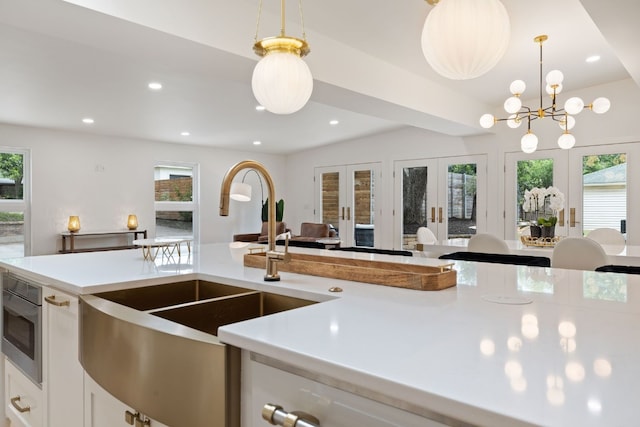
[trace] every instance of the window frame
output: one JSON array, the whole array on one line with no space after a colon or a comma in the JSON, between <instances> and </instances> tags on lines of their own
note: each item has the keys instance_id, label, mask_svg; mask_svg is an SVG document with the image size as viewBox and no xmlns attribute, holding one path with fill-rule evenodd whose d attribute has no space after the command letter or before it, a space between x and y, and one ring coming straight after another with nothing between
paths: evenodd
<instances>
[{"instance_id":1,"label":"window frame","mask_svg":"<svg viewBox=\"0 0 640 427\"><path fill-rule=\"evenodd\" d=\"M199 181L199 164L188 162L164 161L156 161L154 165L154 193L156 179L155 172L157 168L165 167L169 168L174 167L176 168L191 169L192 175L192 201L156 201L154 196L154 228L155 226L155 219L158 211L185 212L183 211L192 212L192 222L193 240L196 245L199 241L200 233L199 220L200 216L199 211L200 190Z\"/></svg>"}]
</instances>

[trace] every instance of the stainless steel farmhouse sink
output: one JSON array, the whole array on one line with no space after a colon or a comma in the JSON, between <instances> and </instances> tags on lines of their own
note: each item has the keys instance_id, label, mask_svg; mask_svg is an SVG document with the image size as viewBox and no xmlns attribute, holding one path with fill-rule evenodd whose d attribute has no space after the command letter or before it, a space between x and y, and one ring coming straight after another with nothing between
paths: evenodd
<instances>
[{"instance_id":1,"label":"stainless steel farmhouse sink","mask_svg":"<svg viewBox=\"0 0 640 427\"><path fill-rule=\"evenodd\" d=\"M314 304L313 301L205 281L193 280L82 296L80 308L80 360L87 373L106 390L133 409L169 426L240 427L240 350L220 342L216 336L218 328L223 325Z\"/></svg>"}]
</instances>

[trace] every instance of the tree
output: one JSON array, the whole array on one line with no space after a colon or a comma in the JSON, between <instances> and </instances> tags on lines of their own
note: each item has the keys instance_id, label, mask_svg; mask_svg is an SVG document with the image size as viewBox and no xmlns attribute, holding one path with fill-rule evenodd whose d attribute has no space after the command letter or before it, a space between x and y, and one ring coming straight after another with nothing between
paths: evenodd
<instances>
[{"instance_id":1,"label":"tree","mask_svg":"<svg viewBox=\"0 0 640 427\"><path fill-rule=\"evenodd\" d=\"M23 154L7 153L0 153L0 174L2 177L10 179L14 181L14 199L18 199L22 198L22 181L24 173L23 160Z\"/></svg>"}]
</instances>

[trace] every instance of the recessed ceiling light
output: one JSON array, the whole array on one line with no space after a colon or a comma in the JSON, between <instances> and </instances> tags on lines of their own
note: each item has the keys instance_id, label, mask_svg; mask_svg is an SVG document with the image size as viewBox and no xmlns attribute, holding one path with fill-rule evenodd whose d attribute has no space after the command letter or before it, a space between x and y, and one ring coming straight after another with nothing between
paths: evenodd
<instances>
[{"instance_id":1,"label":"recessed ceiling light","mask_svg":"<svg viewBox=\"0 0 640 427\"><path fill-rule=\"evenodd\" d=\"M266 109L267 108L261 105L258 105L255 107L256 111L265 111Z\"/></svg>"},{"instance_id":2,"label":"recessed ceiling light","mask_svg":"<svg viewBox=\"0 0 640 427\"><path fill-rule=\"evenodd\" d=\"M329 123L330 125L334 126L339 124L339 121L334 119L335 120L330 120Z\"/></svg>"},{"instance_id":3,"label":"recessed ceiling light","mask_svg":"<svg viewBox=\"0 0 640 427\"><path fill-rule=\"evenodd\" d=\"M598 55L593 55L586 58L586 62L591 63L599 61L602 58Z\"/></svg>"},{"instance_id":4,"label":"recessed ceiling light","mask_svg":"<svg viewBox=\"0 0 640 427\"><path fill-rule=\"evenodd\" d=\"M182 134L180 135L185 136L190 136L190 132L186 131L184 131L180 133Z\"/></svg>"},{"instance_id":5,"label":"recessed ceiling light","mask_svg":"<svg viewBox=\"0 0 640 427\"><path fill-rule=\"evenodd\" d=\"M92 118L87 117L82 119L82 122L86 124L92 124L94 123L94 119Z\"/></svg>"},{"instance_id":6,"label":"recessed ceiling light","mask_svg":"<svg viewBox=\"0 0 640 427\"><path fill-rule=\"evenodd\" d=\"M148 85L149 89L154 90L161 90L163 86L162 85L161 83L157 82L150 82Z\"/></svg>"},{"instance_id":7,"label":"recessed ceiling light","mask_svg":"<svg viewBox=\"0 0 640 427\"><path fill-rule=\"evenodd\" d=\"M260 145L262 144L261 141L257 140L255 141L253 141L253 145Z\"/></svg>"}]
</instances>

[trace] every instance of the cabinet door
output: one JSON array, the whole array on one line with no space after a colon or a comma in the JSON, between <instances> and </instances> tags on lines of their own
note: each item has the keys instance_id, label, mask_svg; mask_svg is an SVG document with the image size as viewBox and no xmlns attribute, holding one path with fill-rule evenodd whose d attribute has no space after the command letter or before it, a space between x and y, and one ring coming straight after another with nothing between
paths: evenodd
<instances>
[{"instance_id":1,"label":"cabinet door","mask_svg":"<svg viewBox=\"0 0 640 427\"><path fill-rule=\"evenodd\" d=\"M250 398L247 392L243 392L243 398L250 399L252 403L243 402L243 427L265 427L270 424L262 419L261 412L264 405L268 403L282 406L286 412L301 411L316 417L320 426L343 427L365 426L370 427L439 427L444 425L430 419L350 393L259 363L251 361L249 369L243 369L243 388L250 388ZM250 377L250 386L245 382Z\"/></svg>"},{"instance_id":2,"label":"cabinet door","mask_svg":"<svg viewBox=\"0 0 640 427\"><path fill-rule=\"evenodd\" d=\"M48 427L83 427L83 370L78 358L79 335L78 330L78 298L43 286L43 370L44 374L43 385L46 401L46 418Z\"/></svg>"},{"instance_id":3,"label":"cabinet door","mask_svg":"<svg viewBox=\"0 0 640 427\"><path fill-rule=\"evenodd\" d=\"M12 427L38 427L42 426L43 416L42 391L14 366L10 361L3 357L4 369L5 408L7 417L10 421L9 425Z\"/></svg>"},{"instance_id":4,"label":"cabinet door","mask_svg":"<svg viewBox=\"0 0 640 427\"><path fill-rule=\"evenodd\" d=\"M127 427L136 424L134 419L130 424L127 420L127 416L132 417L136 415L136 411L126 405L111 395L92 379L89 375L85 374L84 413L84 427ZM148 418L143 415L139 415L139 419L149 421L145 425L151 427L169 427L169 426Z\"/></svg>"}]
</instances>

